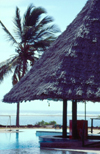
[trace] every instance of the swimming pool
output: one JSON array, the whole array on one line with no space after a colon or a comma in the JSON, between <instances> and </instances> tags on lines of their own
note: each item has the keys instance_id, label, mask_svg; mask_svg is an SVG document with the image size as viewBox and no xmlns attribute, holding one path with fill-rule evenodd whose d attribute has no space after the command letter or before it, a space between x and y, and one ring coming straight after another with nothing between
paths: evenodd
<instances>
[{"instance_id":1,"label":"swimming pool","mask_svg":"<svg viewBox=\"0 0 100 154\"><path fill-rule=\"evenodd\" d=\"M18 131L14 130L10 131L6 131L2 133L0 133L0 150L9 149L15 149L28 148L39 147L38 137L37 137L35 133L36 133L36 130L30 130L32 129L28 130L27 129L25 130L20 130Z\"/></svg>"},{"instance_id":2,"label":"swimming pool","mask_svg":"<svg viewBox=\"0 0 100 154\"><path fill-rule=\"evenodd\" d=\"M74 151L70 151L58 149L52 150L53 149L48 150L40 149L39 138L39 136L44 135L44 130L40 129L22 129L18 131L16 130L8 131L2 130L0 130L0 154L14 154L12 153L17 154L15 153L20 154L76 154L76 152ZM93 154L95 153L90 153L86 152L82 153L83 152L77 152L77 154ZM48 135L52 134L53 136L54 132L49 132L52 131L52 129L50 130L47 129ZM37 134L36 132L37 130ZM43 132L40 132L41 131Z\"/></svg>"},{"instance_id":3,"label":"swimming pool","mask_svg":"<svg viewBox=\"0 0 100 154\"><path fill-rule=\"evenodd\" d=\"M47 135L54 135L54 131L47 129L49 130L45 131L41 129L22 129L16 130L12 129L14 130L9 131L11 130L1 130L0 133L0 150L11 149L15 149L30 148L38 148L40 147L39 140L39 136L45 135L49 134ZM55 133L58 135L59 135L59 133Z\"/></svg>"}]
</instances>

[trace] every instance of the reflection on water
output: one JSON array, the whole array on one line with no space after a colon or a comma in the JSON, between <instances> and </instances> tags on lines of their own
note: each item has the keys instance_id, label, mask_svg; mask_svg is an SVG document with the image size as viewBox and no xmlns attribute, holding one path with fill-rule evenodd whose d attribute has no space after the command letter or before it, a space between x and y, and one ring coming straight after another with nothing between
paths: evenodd
<instances>
[{"instance_id":1,"label":"reflection on water","mask_svg":"<svg viewBox=\"0 0 100 154\"><path fill-rule=\"evenodd\" d=\"M20 133L16 132L16 147L19 147L19 134Z\"/></svg>"},{"instance_id":2,"label":"reflection on water","mask_svg":"<svg viewBox=\"0 0 100 154\"><path fill-rule=\"evenodd\" d=\"M34 148L32 147L36 148L40 147L39 146L38 138L35 133L36 133L36 132L35 128L34 130L25 130L17 131L19 130L6 131L2 133L1 131L0 134L0 150L15 149L30 148Z\"/></svg>"},{"instance_id":3,"label":"reflection on water","mask_svg":"<svg viewBox=\"0 0 100 154\"><path fill-rule=\"evenodd\" d=\"M97 153L87 152L83 152L73 151L69 151L65 150L67 151L63 150L40 150L40 154L95 154Z\"/></svg>"},{"instance_id":4,"label":"reflection on water","mask_svg":"<svg viewBox=\"0 0 100 154\"><path fill-rule=\"evenodd\" d=\"M79 152L71 150L71 151L58 149L52 150L51 149L47 150L38 148L40 147L39 143L39 139L37 135L36 137L36 130L34 129L23 129L25 130L17 131L19 130L6 131L2 133L1 131L0 134L0 154L97 154L94 152L95 153L91 152ZM53 131L51 130L47 129L49 130L47 131ZM41 129L37 130L40 131L40 130Z\"/></svg>"},{"instance_id":5,"label":"reflection on water","mask_svg":"<svg viewBox=\"0 0 100 154\"><path fill-rule=\"evenodd\" d=\"M67 151L63 150L42 150L39 148L28 148L26 149L16 149L4 150L0 150L0 154L97 154L96 152L92 153L94 152L81 152L73 151L69 151L65 150Z\"/></svg>"}]
</instances>

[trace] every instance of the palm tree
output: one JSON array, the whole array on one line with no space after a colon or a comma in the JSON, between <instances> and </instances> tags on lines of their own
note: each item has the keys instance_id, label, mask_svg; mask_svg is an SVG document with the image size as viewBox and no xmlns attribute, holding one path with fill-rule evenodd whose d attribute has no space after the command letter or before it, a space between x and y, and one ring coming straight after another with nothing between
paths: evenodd
<instances>
[{"instance_id":1,"label":"palm tree","mask_svg":"<svg viewBox=\"0 0 100 154\"><path fill-rule=\"evenodd\" d=\"M6 75L7 74L10 72L13 72L12 79L12 84L15 85L27 72L32 66L35 62L35 61L39 59L42 54L57 37L58 33L60 32L59 28L55 25L53 23L53 18L49 16L46 16L46 11L44 8L40 7L36 7L31 4L27 9L21 20L20 13L20 11L18 7L16 7L16 12L15 17L13 22L15 27L14 32L15 35L13 36L2 22L1 20L0 22L2 27L5 32L6 32L8 40L9 41L14 45L15 49L15 55L8 59L4 62L0 63L0 81L2 81ZM19 103L17 103L17 111L16 122L16 126L19 126Z\"/></svg>"}]
</instances>

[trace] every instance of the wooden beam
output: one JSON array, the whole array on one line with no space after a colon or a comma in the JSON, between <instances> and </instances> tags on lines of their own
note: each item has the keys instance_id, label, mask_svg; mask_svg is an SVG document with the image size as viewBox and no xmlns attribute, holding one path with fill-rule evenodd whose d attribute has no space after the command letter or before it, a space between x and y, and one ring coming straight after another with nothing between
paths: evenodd
<instances>
[{"instance_id":1,"label":"wooden beam","mask_svg":"<svg viewBox=\"0 0 100 154\"><path fill-rule=\"evenodd\" d=\"M67 138L67 100L65 98L63 101L63 138Z\"/></svg>"},{"instance_id":2,"label":"wooden beam","mask_svg":"<svg viewBox=\"0 0 100 154\"><path fill-rule=\"evenodd\" d=\"M73 100L72 103L72 137L73 139L77 139L78 135L77 137L77 100Z\"/></svg>"}]
</instances>

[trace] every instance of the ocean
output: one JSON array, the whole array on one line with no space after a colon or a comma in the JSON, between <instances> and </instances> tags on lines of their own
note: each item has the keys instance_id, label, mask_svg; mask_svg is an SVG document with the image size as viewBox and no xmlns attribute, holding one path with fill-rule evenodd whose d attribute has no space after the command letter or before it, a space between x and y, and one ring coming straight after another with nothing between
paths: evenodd
<instances>
[{"instance_id":1,"label":"ocean","mask_svg":"<svg viewBox=\"0 0 100 154\"><path fill-rule=\"evenodd\" d=\"M42 111L44 110L40 111L33 110L31 111L21 111L20 116L20 125L30 125L28 124L34 125L43 120L46 122L54 121L58 122L56 123L62 125L62 111ZM11 110L12 111L2 111L4 110L0 111L0 125L10 125L11 122L11 125L16 125L16 112ZM91 125L91 118L97 118L100 114L100 112L94 112L90 111L92 112L87 112L86 115L86 120L88 120L88 127L92 126ZM78 113L77 120L85 120L85 116L83 111L79 111ZM71 111L68 111L67 122L67 126L69 126L69 121L73 119L72 118ZM100 127L100 119L98 120L94 120L93 122L93 126L98 127Z\"/></svg>"}]
</instances>

